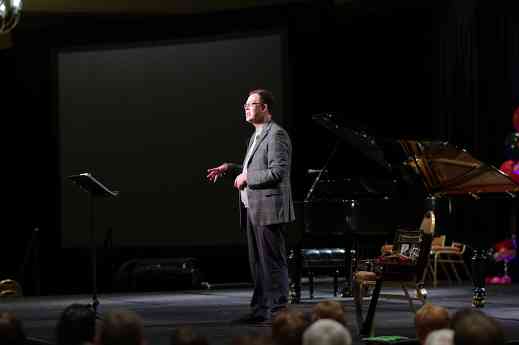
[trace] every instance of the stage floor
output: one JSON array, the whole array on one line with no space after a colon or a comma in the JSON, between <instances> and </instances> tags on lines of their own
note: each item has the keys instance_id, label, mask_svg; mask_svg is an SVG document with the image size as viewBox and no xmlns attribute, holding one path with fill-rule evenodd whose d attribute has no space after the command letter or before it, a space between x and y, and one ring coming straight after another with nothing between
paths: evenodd
<instances>
[{"instance_id":1,"label":"stage floor","mask_svg":"<svg viewBox=\"0 0 519 345\"><path fill-rule=\"evenodd\" d=\"M206 290L146 293L116 294L102 294L98 296L100 304L99 309L100 315L111 309L129 308L141 315L145 323L145 334L150 345L168 345L170 335L176 327L190 326L199 334L207 337L211 345L230 344L233 336L256 334L270 334L270 328L265 326L248 326L232 324L232 320L248 311L248 304L251 294L251 289L247 287L239 288L226 288L221 287ZM54 296L6 298L1 299L1 311L10 311L23 321L27 336L49 341L54 341L54 328L60 312L71 303L92 303L92 295ZM519 283L506 286L487 286L487 303L483 311L499 320L504 328L507 339L519 339ZM409 311L407 302L381 299L376 314L376 335L397 335L414 337L413 315ZM462 286L428 288L430 302L444 306L452 313L461 308L470 307L472 293L470 284ZM336 299L345 304L350 320L350 328L354 336L354 344L360 344L360 339L356 336L357 330L354 313L354 307L351 298L334 298L330 284L322 281L316 287L314 299L308 299L308 290L304 289L302 303L290 306L307 313L317 303L325 299Z\"/></svg>"}]
</instances>

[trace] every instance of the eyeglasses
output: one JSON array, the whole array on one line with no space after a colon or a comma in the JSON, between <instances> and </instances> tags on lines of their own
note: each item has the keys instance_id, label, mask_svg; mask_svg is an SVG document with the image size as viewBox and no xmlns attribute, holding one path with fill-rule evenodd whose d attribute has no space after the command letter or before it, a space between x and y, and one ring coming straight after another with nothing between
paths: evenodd
<instances>
[{"instance_id":1,"label":"eyeglasses","mask_svg":"<svg viewBox=\"0 0 519 345\"><path fill-rule=\"evenodd\" d=\"M260 102L255 102L253 103L246 103L243 105L244 109L250 108L251 107L255 105L264 104Z\"/></svg>"}]
</instances>

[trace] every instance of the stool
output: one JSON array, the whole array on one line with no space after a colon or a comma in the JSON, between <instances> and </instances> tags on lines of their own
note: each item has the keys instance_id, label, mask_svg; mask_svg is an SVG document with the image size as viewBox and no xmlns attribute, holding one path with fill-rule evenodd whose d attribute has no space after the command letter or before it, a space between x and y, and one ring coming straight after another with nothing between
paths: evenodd
<instances>
[{"instance_id":1,"label":"stool","mask_svg":"<svg viewBox=\"0 0 519 345\"><path fill-rule=\"evenodd\" d=\"M314 278L317 272L325 272L333 277L333 283L334 297L338 296L338 278L341 270L345 270L346 250L342 248L310 248L301 250L302 264L302 271L307 273L309 281L309 287L310 299L314 299Z\"/></svg>"}]
</instances>

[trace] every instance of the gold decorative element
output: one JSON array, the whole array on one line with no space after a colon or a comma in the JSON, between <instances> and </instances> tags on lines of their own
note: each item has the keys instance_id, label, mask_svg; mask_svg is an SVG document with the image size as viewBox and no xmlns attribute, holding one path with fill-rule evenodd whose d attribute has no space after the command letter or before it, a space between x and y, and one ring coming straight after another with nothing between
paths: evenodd
<instances>
[{"instance_id":1,"label":"gold decorative element","mask_svg":"<svg viewBox=\"0 0 519 345\"><path fill-rule=\"evenodd\" d=\"M18 297L23 295L22 289L19 283L14 280L10 279L6 279L1 281L0 282L0 296L3 297L11 296Z\"/></svg>"}]
</instances>

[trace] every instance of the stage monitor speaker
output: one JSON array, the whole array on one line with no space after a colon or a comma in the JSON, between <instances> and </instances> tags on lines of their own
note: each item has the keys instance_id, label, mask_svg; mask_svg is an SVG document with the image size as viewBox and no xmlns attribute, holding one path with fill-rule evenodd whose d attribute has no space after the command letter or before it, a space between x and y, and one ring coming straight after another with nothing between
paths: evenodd
<instances>
[{"instance_id":1,"label":"stage monitor speaker","mask_svg":"<svg viewBox=\"0 0 519 345\"><path fill-rule=\"evenodd\" d=\"M147 258L145 259L136 259L125 262L116 273L114 285L117 290L130 291L143 291L147 292L156 291L164 291L183 290L201 288L203 275L199 268L198 260L194 258Z\"/></svg>"}]
</instances>

